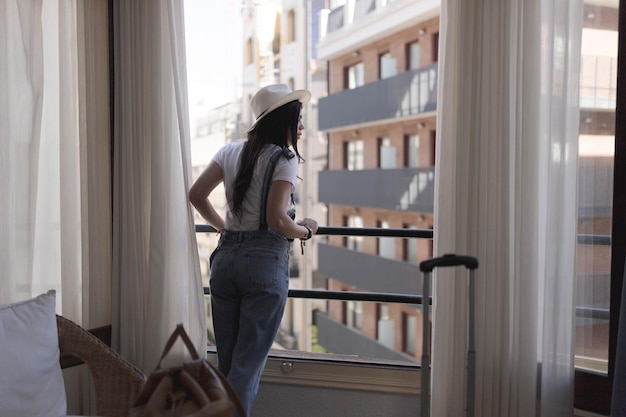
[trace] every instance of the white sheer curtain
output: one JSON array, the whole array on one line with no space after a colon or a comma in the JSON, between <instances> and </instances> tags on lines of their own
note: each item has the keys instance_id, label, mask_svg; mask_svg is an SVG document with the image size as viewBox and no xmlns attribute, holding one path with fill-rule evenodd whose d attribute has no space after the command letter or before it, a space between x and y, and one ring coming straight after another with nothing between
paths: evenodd
<instances>
[{"instance_id":1,"label":"white sheer curtain","mask_svg":"<svg viewBox=\"0 0 626 417\"><path fill-rule=\"evenodd\" d=\"M28 1L6 0L0 6L0 131L0 236L0 275L2 279L1 303L24 300L54 288L57 292L57 312L87 327L95 327L110 323L110 176L108 150L108 119L106 49L97 48L102 39L106 40L106 1L93 1L85 8L83 1L63 0L36 0ZM89 37L78 42L78 28L86 23L91 29ZM99 64L104 56L105 67L89 67L85 62ZM99 6L105 11L104 18L96 12Z\"/></svg>"},{"instance_id":2,"label":"white sheer curtain","mask_svg":"<svg viewBox=\"0 0 626 417\"><path fill-rule=\"evenodd\" d=\"M147 372L155 367L167 338L178 324L182 322L200 352L206 351L206 321L193 218L187 195L191 175L184 48L183 0L139 0L129 1L115 0L114 5L115 45L114 190L113 261L114 279L113 342L123 355Z\"/></svg>"},{"instance_id":3,"label":"white sheer curtain","mask_svg":"<svg viewBox=\"0 0 626 417\"><path fill-rule=\"evenodd\" d=\"M577 205L576 190L578 138L578 81L582 19L581 0L513 0L504 2L481 0L443 0L441 14L438 116L437 171L435 243L436 254L453 253L475 255L481 263L477 272L477 313L476 342L477 358L475 416L572 416L573 407L573 375L574 271ZM432 415L464 415L464 381L466 320L466 272L459 268L436 271L432 365L433 369Z\"/></svg>"}]
</instances>

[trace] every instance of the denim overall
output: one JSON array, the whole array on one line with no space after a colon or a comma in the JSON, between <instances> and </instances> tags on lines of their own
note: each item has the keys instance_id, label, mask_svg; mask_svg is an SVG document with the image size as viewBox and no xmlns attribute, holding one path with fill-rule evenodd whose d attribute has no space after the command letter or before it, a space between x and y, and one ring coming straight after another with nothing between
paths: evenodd
<instances>
[{"instance_id":1,"label":"denim overall","mask_svg":"<svg viewBox=\"0 0 626 417\"><path fill-rule=\"evenodd\" d=\"M266 219L267 192L277 158L289 149L285 148L276 151L269 164L261 201L259 230L245 231L223 231L218 244L210 259L210 281L212 316L217 348L219 370L226 376L239 396L245 411L249 413L257 393L260 379L268 354L278 330L283 315L287 297L289 282L289 254L290 242L284 237L268 229Z\"/></svg>"}]
</instances>

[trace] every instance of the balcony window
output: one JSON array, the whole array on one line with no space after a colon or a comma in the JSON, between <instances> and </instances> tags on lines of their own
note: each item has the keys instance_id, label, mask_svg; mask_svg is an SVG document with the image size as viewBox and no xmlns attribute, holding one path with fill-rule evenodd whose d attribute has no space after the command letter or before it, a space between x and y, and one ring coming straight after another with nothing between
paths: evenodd
<instances>
[{"instance_id":1,"label":"balcony window","mask_svg":"<svg viewBox=\"0 0 626 417\"><path fill-rule=\"evenodd\" d=\"M361 140L356 140L354 141L349 141L344 143L344 168L348 170L364 170L364 142Z\"/></svg>"},{"instance_id":2,"label":"balcony window","mask_svg":"<svg viewBox=\"0 0 626 417\"><path fill-rule=\"evenodd\" d=\"M404 149L404 158L406 167L414 168L418 167L419 141L419 136L416 134L404 135L404 140L405 144Z\"/></svg>"},{"instance_id":3,"label":"balcony window","mask_svg":"<svg viewBox=\"0 0 626 417\"><path fill-rule=\"evenodd\" d=\"M396 59L392 57L390 53L386 51L386 53L379 55L379 78L384 79L392 77L397 74L397 66Z\"/></svg>"},{"instance_id":4,"label":"balcony window","mask_svg":"<svg viewBox=\"0 0 626 417\"><path fill-rule=\"evenodd\" d=\"M288 43L295 42L296 38L295 37L295 11L292 9L290 9L287 16L287 41Z\"/></svg>"},{"instance_id":5,"label":"balcony window","mask_svg":"<svg viewBox=\"0 0 626 417\"><path fill-rule=\"evenodd\" d=\"M244 56L244 65L249 65L253 63L254 61L254 44L252 38L248 38L245 45Z\"/></svg>"},{"instance_id":6,"label":"balcony window","mask_svg":"<svg viewBox=\"0 0 626 417\"><path fill-rule=\"evenodd\" d=\"M580 108L603 109L614 109L616 101L617 81L617 31L583 28L580 85Z\"/></svg>"},{"instance_id":7,"label":"balcony window","mask_svg":"<svg viewBox=\"0 0 626 417\"><path fill-rule=\"evenodd\" d=\"M389 138L378 138L378 152L379 150L378 159L378 167L381 169L396 169L396 148L391 146L391 142Z\"/></svg>"},{"instance_id":8,"label":"balcony window","mask_svg":"<svg viewBox=\"0 0 626 417\"><path fill-rule=\"evenodd\" d=\"M616 100L617 68L617 28L601 27L583 28L582 34L580 92L581 122L579 140L579 186L578 235L610 236L612 219L613 173L615 147L614 122L608 125L606 118L607 112L614 113ZM610 284L611 244L599 245L578 241L577 256L576 287L577 291L576 306L579 311L609 312L610 307ZM608 370L609 344L609 319L595 314L589 315L577 314L576 323L575 363L578 368L606 374Z\"/></svg>"},{"instance_id":9,"label":"balcony window","mask_svg":"<svg viewBox=\"0 0 626 417\"><path fill-rule=\"evenodd\" d=\"M417 245L418 245L417 239L402 239L402 260L409 263L417 264L417 253L418 249ZM407 224L404 224L402 227L406 229L415 228L415 226Z\"/></svg>"},{"instance_id":10,"label":"balcony window","mask_svg":"<svg viewBox=\"0 0 626 417\"><path fill-rule=\"evenodd\" d=\"M407 70L415 70L420 68L420 45L418 41L407 44L406 50L406 54Z\"/></svg>"},{"instance_id":11,"label":"balcony window","mask_svg":"<svg viewBox=\"0 0 626 417\"><path fill-rule=\"evenodd\" d=\"M414 355L416 351L417 325L417 319L415 315L409 314L403 311L402 316L403 333L402 348L403 352Z\"/></svg>"},{"instance_id":12,"label":"balcony window","mask_svg":"<svg viewBox=\"0 0 626 417\"><path fill-rule=\"evenodd\" d=\"M363 309L363 302L359 301L345 301L346 309L346 326L355 329L360 330L362 329Z\"/></svg>"},{"instance_id":13,"label":"balcony window","mask_svg":"<svg viewBox=\"0 0 626 417\"><path fill-rule=\"evenodd\" d=\"M387 237L378 237L377 240L377 252L378 256L389 259L396 259L395 246L395 238ZM376 223L378 228L389 228L390 226L387 221L380 221Z\"/></svg>"},{"instance_id":14,"label":"balcony window","mask_svg":"<svg viewBox=\"0 0 626 417\"><path fill-rule=\"evenodd\" d=\"M353 89L364 85L364 63L360 62L345 68L344 78L345 76L344 85L344 89Z\"/></svg>"},{"instance_id":15,"label":"balcony window","mask_svg":"<svg viewBox=\"0 0 626 417\"><path fill-rule=\"evenodd\" d=\"M394 322L391 318L389 312L389 305L380 303L382 304L377 304L377 338L378 342L387 347L391 349L395 349L394 342L395 337L394 336Z\"/></svg>"},{"instance_id":16,"label":"balcony window","mask_svg":"<svg viewBox=\"0 0 626 417\"><path fill-rule=\"evenodd\" d=\"M432 61L434 62L438 62L438 57L439 51L438 46L439 48L439 33L435 33L432 37Z\"/></svg>"},{"instance_id":17,"label":"balcony window","mask_svg":"<svg viewBox=\"0 0 626 417\"><path fill-rule=\"evenodd\" d=\"M344 246L349 249L357 251L362 251L363 247L363 236L345 236L344 239ZM351 215L353 216L344 216L344 226L351 227L363 227L363 219L359 216Z\"/></svg>"}]
</instances>

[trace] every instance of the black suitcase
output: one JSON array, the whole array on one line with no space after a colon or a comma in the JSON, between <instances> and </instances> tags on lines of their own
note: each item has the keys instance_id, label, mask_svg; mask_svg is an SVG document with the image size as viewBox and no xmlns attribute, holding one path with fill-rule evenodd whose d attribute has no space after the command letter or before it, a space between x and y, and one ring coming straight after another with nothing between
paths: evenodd
<instances>
[{"instance_id":1,"label":"black suitcase","mask_svg":"<svg viewBox=\"0 0 626 417\"><path fill-rule=\"evenodd\" d=\"M421 396L421 417L430 417L430 388L431 384L430 375L430 336L429 303L431 275L434 268L452 266L465 266L469 272L468 338L466 396L466 417L474 417L474 389L475 367L474 332L474 273L478 266L478 261L475 257L451 254L447 254L440 257L431 258L421 262L419 266L423 276L422 307L423 320L422 337Z\"/></svg>"}]
</instances>

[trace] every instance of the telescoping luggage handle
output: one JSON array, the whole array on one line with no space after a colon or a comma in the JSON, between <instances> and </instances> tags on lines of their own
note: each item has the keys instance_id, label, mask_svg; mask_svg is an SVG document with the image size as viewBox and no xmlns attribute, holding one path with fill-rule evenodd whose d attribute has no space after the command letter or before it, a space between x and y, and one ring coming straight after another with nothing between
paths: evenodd
<instances>
[{"instance_id":1,"label":"telescoping luggage handle","mask_svg":"<svg viewBox=\"0 0 626 417\"><path fill-rule=\"evenodd\" d=\"M430 275L435 267L464 266L469 270L469 294L468 317L469 321L468 330L468 341L466 395L466 417L474 417L474 386L475 364L474 335L474 273L478 266L478 260L470 256L447 254L440 257L431 258L421 262L419 266L423 276L422 307L423 324L422 329L422 335L421 398L421 417L430 417L430 411L430 332L429 309L430 285Z\"/></svg>"},{"instance_id":2,"label":"telescoping luggage handle","mask_svg":"<svg viewBox=\"0 0 626 417\"><path fill-rule=\"evenodd\" d=\"M451 254L446 254L440 257L432 258L425 260L420 263L420 270L423 272L431 272L435 267L446 266L466 266L466 268L470 270L474 270L478 268L478 261L475 257Z\"/></svg>"}]
</instances>

